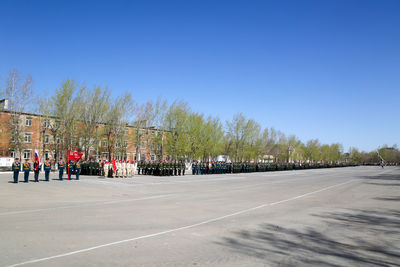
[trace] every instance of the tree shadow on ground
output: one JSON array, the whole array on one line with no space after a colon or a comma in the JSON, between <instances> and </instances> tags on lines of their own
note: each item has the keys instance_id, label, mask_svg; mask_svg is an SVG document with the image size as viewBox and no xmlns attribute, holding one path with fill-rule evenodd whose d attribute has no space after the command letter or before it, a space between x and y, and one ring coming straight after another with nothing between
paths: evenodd
<instances>
[{"instance_id":1,"label":"tree shadow on ground","mask_svg":"<svg viewBox=\"0 0 400 267\"><path fill-rule=\"evenodd\" d=\"M368 176L364 176L360 177L360 178L365 180L364 184L374 185L387 186L400 186L400 175L398 174L381 174L383 175Z\"/></svg>"},{"instance_id":2,"label":"tree shadow on ground","mask_svg":"<svg viewBox=\"0 0 400 267\"><path fill-rule=\"evenodd\" d=\"M388 181L399 181L400 183L400 174L380 174L382 175L365 176L359 177L362 179L371 180Z\"/></svg>"},{"instance_id":3,"label":"tree shadow on ground","mask_svg":"<svg viewBox=\"0 0 400 267\"><path fill-rule=\"evenodd\" d=\"M234 233L233 237L226 237L216 243L226 247L238 253L264 260L268 265L290 266L307 265L330 266L400 266L400 211L394 210L377 211L365 210L349 210L341 213L327 213L312 216L323 220L327 227L323 227L323 231L319 228L308 227L302 228L286 228L271 224L263 224L254 230L244 230Z\"/></svg>"},{"instance_id":4,"label":"tree shadow on ground","mask_svg":"<svg viewBox=\"0 0 400 267\"><path fill-rule=\"evenodd\" d=\"M390 196L388 197L378 197L374 198L375 200L390 201L400 201L400 196Z\"/></svg>"}]
</instances>

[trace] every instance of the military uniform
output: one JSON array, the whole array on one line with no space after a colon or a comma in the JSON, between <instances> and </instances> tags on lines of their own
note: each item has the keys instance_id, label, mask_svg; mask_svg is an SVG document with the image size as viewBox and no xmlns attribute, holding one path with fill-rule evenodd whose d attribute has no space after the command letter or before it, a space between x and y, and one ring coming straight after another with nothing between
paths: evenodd
<instances>
[{"instance_id":1,"label":"military uniform","mask_svg":"<svg viewBox=\"0 0 400 267\"><path fill-rule=\"evenodd\" d=\"M109 173L109 163L106 161L104 165L104 176L105 178L108 177Z\"/></svg>"},{"instance_id":2,"label":"military uniform","mask_svg":"<svg viewBox=\"0 0 400 267\"><path fill-rule=\"evenodd\" d=\"M27 183L29 182L29 173L31 169L31 167L29 163L30 162L26 162L23 164L24 178L24 182Z\"/></svg>"},{"instance_id":3,"label":"military uniform","mask_svg":"<svg viewBox=\"0 0 400 267\"><path fill-rule=\"evenodd\" d=\"M14 161L12 165L13 177L14 183L18 183L18 179L19 173L21 169L21 166L19 162Z\"/></svg>"},{"instance_id":4,"label":"military uniform","mask_svg":"<svg viewBox=\"0 0 400 267\"><path fill-rule=\"evenodd\" d=\"M59 178L59 180L63 180L63 174L65 166L63 161L61 160L59 161L58 162Z\"/></svg>"},{"instance_id":5,"label":"military uniform","mask_svg":"<svg viewBox=\"0 0 400 267\"><path fill-rule=\"evenodd\" d=\"M81 171L81 166L80 162L76 162L75 166L76 180L79 180L79 176Z\"/></svg>"},{"instance_id":6,"label":"military uniform","mask_svg":"<svg viewBox=\"0 0 400 267\"><path fill-rule=\"evenodd\" d=\"M51 169L51 164L48 160L46 161L45 161L44 165L45 177L45 181L49 181L49 176Z\"/></svg>"},{"instance_id":7,"label":"military uniform","mask_svg":"<svg viewBox=\"0 0 400 267\"><path fill-rule=\"evenodd\" d=\"M39 182L39 174L41 167L39 163L40 162L36 162L35 160L33 167L34 167L34 178L35 182Z\"/></svg>"}]
</instances>

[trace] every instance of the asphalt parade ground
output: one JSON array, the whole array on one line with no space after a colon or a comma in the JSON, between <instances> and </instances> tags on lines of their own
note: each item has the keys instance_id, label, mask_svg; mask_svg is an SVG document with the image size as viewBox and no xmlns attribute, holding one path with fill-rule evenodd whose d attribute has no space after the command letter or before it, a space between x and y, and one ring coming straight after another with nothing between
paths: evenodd
<instances>
[{"instance_id":1,"label":"asphalt parade ground","mask_svg":"<svg viewBox=\"0 0 400 267\"><path fill-rule=\"evenodd\" d=\"M80 181L72 180L57 181L57 174L53 173L49 182L11 184L11 174L0 173L0 266L335 266L400 266L400 167L349 167L344 168L220 175L164 177L145 176L117 179L90 176L81 176Z\"/></svg>"}]
</instances>

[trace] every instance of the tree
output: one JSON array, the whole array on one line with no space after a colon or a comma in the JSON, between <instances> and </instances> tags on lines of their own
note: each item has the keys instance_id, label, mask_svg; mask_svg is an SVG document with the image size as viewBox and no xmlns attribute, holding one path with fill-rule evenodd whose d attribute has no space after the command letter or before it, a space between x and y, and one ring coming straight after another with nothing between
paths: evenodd
<instances>
[{"instance_id":1,"label":"tree","mask_svg":"<svg viewBox=\"0 0 400 267\"><path fill-rule=\"evenodd\" d=\"M104 117L104 126L103 130L102 135L106 137L107 144L107 148L108 156L110 161L114 158L116 153L122 154L126 154L126 146L125 142L128 137L127 134L127 128L130 115L133 111L134 103L129 93L125 93L124 95L112 100L110 105Z\"/></svg>"},{"instance_id":2,"label":"tree","mask_svg":"<svg viewBox=\"0 0 400 267\"><path fill-rule=\"evenodd\" d=\"M308 141L305 146L303 146L304 155L305 159L311 162L320 160L321 153L320 152L320 144L318 139L314 139Z\"/></svg>"},{"instance_id":3,"label":"tree","mask_svg":"<svg viewBox=\"0 0 400 267\"><path fill-rule=\"evenodd\" d=\"M136 151L138 155L138 160L143 160L140 158L141 152L141 144L147 144L148 150L147 152L150 157L152 148L154 147L156 152L161 159L163 156L163 147L164 139L163 120L164 122L167 106L167 102L158 97L157 102L149 101L144 104L140 105L136 105L134 115L135 113L135 118L132 123L134 127L133 139L136 146Z\"/></svg>"},{"instance_id":4,"label":"tree","mask_svg":"<svg viewBox=\"0 0 400 267\"><path fill-rule=\"evenodd\" d=\"M185 157L187 142L186 124L188 119L188 115L190 114L190 110L186 102L179 101L175 101L170 105L166 114L163 128L166 130L167 139L166 140L166 147L167 151L175 161L179 157Z\"/></svg>"},{"instance_id":5,"label":"tree","mask_svg":"<svg viewBox=\"0 0 400 267\"><path fill-rule=\"evenodd\" d=\"M228 146L226 146L228 149L228 154L236 161L240 161L245 160L254 159L260 155L256 147L257 141L260 137L260 127L258 123L251 119L250 120L246 119L242 113L234 114L232 121L227 121L226 124L227 129L227 133L226 137L228 141Z\"/></svg>"},{"instance_id":6,"label":"tree","mask_svg":"<svg viewBox=\"0 0 400 267\"><path fill-rule=\"evenodd\" d=\"M82 87L80 95L83 96L77 100L80 107L80 113L78 118L79 122L79 128L78 132L79 140L80 147L84 149L84 154L88 157L90 153L90 149L93 148L98 151L101 141L101 132L98 128L100 124L104 122L110 103L110 94L107 88L103 88L100 86L95 86L92 90Z\"/></svg>"},{"instance_id":7,"label":"tree","mask_svg":"<svg viewBox=\"0 0 400 267\"><path fill-rule=\"evenodd\" d=\"M8 109L11 116L10 121L6 121L6 127L10 140L10 149L16 151L14 152L19 154L22 159L22 152L25 147L25 142L23 134L25 131L25 126L22 120L23 114L30 105L33 92L33 81L31 75L27 75L24 79L21 75L17 69L12 69L9 73L6 80L6 85L3 94L6 99L8 99Z\"/></svg>"},{"instance_id":8,"label":"tree","mask_svg":"<svg viewBox=\"0 0 400 267\"><path fill-rule=\"evenodd\" d=\"M56 145L61 147L61 154L67 159L67 151L74 149L79 146L79 141L77 137L77 124L79 116L78 116L81 112L81 103L78 99L82 98L83 89L82 88L77 92L78 85L75 80L67 79L61 83L61 87L57 89L55 95L51 97L52 107L51 115L56 118L54 124L53 129Z\"/></svg>"}]
</instances>

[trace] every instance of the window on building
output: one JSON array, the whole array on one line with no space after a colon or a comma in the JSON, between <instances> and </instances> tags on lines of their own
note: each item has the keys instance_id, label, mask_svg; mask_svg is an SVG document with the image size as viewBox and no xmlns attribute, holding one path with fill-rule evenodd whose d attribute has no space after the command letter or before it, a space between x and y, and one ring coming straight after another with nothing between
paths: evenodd
<instances>
[{"instance_id":1,"label":"window on building","mask_svg":"<svg viewBox=\"0 0 400 267\"><path fill-rule=\"evenodd\" d=\"M103 141L103 147L108 147L108 142L105 138Z\"/></svg>"},{"instance_id":2,"label":"window on building","mask_svg":"<svg viewBox=\"0 0 400 267\"><path fill-rule=\"evenodd\" d=\"M26 121L25 126L32 126L32 117L26 117Z\"/></svg>"},{"instance_id":3,"label":"window on building","mask_svg":"<svg viewBox=\"0 0 400 267\"><path fill-rule=\"evenodd\" d=\"M125 128L124 131L125 135L128 135L129 131L128 128Z\"/></svg>"},{"instance_id":4,"label":"window on building","mask_svg":"<svg viewBox=\"0 0 400 267\"><path fill-rule=\"evenodd\" d=\"M10 153L10 157L11 157L15 158L16 154L14 150L11 150Z\"/></svg>"},{"instance_id":5,"label":"window on building","mask_svg":"<svg viewBox=\"0 0 400 267\"><path fill-rule=\"evenodd\" d=\"M56 144L60 144L60 137L56 137Z\"/></svg>"},{"instance_id":6,"label":"window on building","mask_svg":"<svg viewBox=\"0 0 400 267\"><path fill-rule=\"evenodd\" d=\"M49 151L45 151L44 156L45 160L49 160Z\"/></svg>"},{"instance_id":7,"label":"window on building","mask_svg":"<svg viewBox=\"0 0 400 267\"><path fill-rule=\"evenodd\" d=\"M31 157L31 151L29 150L24 150L24 159L28 159L28 161Z\"/></svg>"},{"instance_id":8,"label":"window on building","mask_svg":"<svg viewBox=\"0 0 400 267\"><path fill-rule=\"evenodd\" d=\"M49 135L45 135L44 138L44 142L45 144L49 144L50 136Z\"/></svg>"},{"instance_id":9,"label":"window on building","mask_svg":"<svg viewBox=\"0 0 400 267\"><path fill-rule=\"evenodd\" d=\"M151 160L154 161L155 159L155 155L151 155Z\"/></svg>"},{"instance_id":10,"label":"window on building","mask_svg":"<svg viewBox=\"0 0 400 267\"><path fill-rule=\"evenodd\" d=\"M24 138L24 142L27 143L31 143L32 141L32 134L30 133L25 133Z\"/></svg>"},{"instance_id":11,"label":"window on building","mask_svg":"<svg viewBox=\"0 0 400 267\"><path fill-rule=\"evenodd\" d=\"M126 140L124 140L124 146L125 148L128 147L128 141Z\"/></svg>"},{"instance_id":12,"label":"window on building","mask_svg":"<svg viewBox=\"0 0 400 267\"><path fill-rule=\"evenodd\" d=\"M142 160L146 160L145 155L146 154L140 154L140 159Z\"/></svg>"},{"instance_id":13,"label":"window on building","mask_svg":"<svg viewBox=\"0 0 400 267\"><path fill-rule=\"evenodd\" d=\"M50 122L47 118L45 121L44 119L44 128L46 129L50 127Z\"/></svg>"},{"instance_id":14,"label":"window on building","mask_svg":"<svg viewBox=\"0 0 400 267\"><path fill-rule=\"evenodd\" d=\"M108 159L108 152L104 152L103 151L102 156L104 159Z\"/></svg>"}]
</instances>

